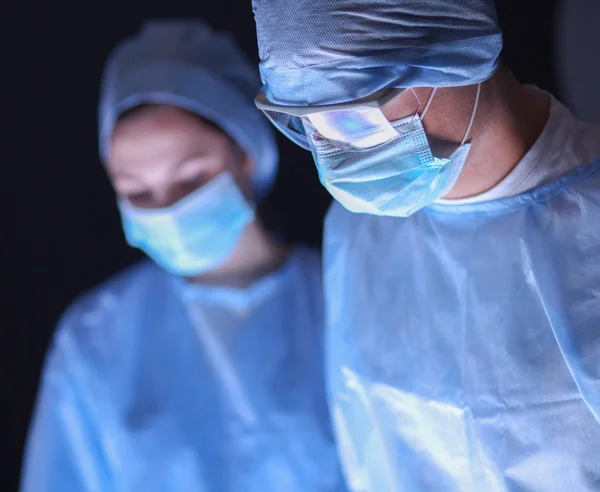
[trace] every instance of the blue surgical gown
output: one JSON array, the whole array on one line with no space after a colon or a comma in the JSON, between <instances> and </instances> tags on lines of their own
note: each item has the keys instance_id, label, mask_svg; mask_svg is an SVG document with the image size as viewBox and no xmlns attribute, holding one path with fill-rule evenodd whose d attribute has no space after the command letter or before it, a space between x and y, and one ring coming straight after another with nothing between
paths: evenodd
<instances>
[{"instance_id":1,"label":"blue surgical gown","mask_svg":"<svg viewBox=\"0 0 600 492\"><path fill-rule=\"evenodd\" d=\"M534 191L506 199L469 205L435 204L406 219L353 214L334 204L326 220L325 275L327 306L327 370L333 417L349 486L356 491L384 492L459 491L486 492L504 491L579 492L600 490L600 161L585 166L560 179Z\"/></svg>"},{"instance_id":2,"label":"blue surgical gown","mask_svg":"<svg viewBox=\"0 0 600 492\"><path fill-rule=\"evenodd\" d=\"M44 370L39 398L28 442L22 484L24 492L117 491L137 492L170 491L201 492L334 491L343 490L326 402L322 360L323 344L322 284L319 254L299 247L281 269L244 289L219 288L187 284L169 275L150 262L138 264L77 301L63 317Z\"/></svg>"}]
</instances>

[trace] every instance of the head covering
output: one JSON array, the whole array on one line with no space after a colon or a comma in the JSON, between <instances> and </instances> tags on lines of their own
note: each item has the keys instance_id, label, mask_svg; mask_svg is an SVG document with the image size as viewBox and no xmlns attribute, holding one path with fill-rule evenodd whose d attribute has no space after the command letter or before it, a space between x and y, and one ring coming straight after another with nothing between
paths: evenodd
<instances>
[{"instance_id":1,"label":"head covering","mask_svg":"<svg viewBox=\"0 0 600 492\"><path fill-rule=\"evenodd\" d=\"M253 159L255 166L253 182L257 198L261 198L269 191L277 172L278 156L276 144L270 127L263 115L254 107L253 99L260 86L255 68L238 48L230 36L213 30L203 20L189 21L153 21L145 23L137 35L124 41L115 48L106 65L102 83L99 110L99 146L102 159L106 160L114 127L120 115L125 111L139 105L153 103L173 105L190 111L212 122L221 128Z\"/></svg>"},{"instance_id":2,"label":"head covering","mask_svg":"<svg viewBox=\"0 0 600 492\"><path fill-rule=\"evenodd\" d=\"M495 72L502 45L502 35L498 25L494 0L253 0L261 62L260 67L264 92L273 103L285 105L319 105L345 102L365 97L381 89L396 87L441 87L470 85L485 81Z\"/></svg>"}]
</instances>

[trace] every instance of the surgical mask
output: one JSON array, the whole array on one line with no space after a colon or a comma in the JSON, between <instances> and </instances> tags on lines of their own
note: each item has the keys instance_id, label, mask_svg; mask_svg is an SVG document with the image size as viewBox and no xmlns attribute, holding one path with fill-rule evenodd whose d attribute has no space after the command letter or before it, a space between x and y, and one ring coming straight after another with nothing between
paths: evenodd
<instances>
[{"instance_id":1,"label":"surgical mask","mask_svg":"<svg viewBox=\"0 0 600 492\"><path fill-rule=\"evenodd\" d=\"M435 94L435 89L420 118L419 114L391 123L397 135L385 144L359 151L340 148L327 139L321 138L305 119L305 127L311 141L311 146L321 182L335 199L352 212L395 217L407 217L445 195L455 184L468 156L470 145L466 143L476 114L480 93L479 86L472 116L463 140L457 150L449 158L438 158L433 156L422 122Z\"/></svg>"},{"instance_id":2,"label":"surgical mask","mask_svg":"<svg viewBox=\"0 0 600 492\"><path fill-rule=\"evenodd\" d=\"M131 246L141 249L152 259L164 269L178 276L191 276L203 274L221 265L230 256L247 226L255 219L255 212L243 195L230 172L222 172L205 185L168 207L156 209L139 209L124 199L118 200L126 239Z\"/></svg>"}]
</instances>

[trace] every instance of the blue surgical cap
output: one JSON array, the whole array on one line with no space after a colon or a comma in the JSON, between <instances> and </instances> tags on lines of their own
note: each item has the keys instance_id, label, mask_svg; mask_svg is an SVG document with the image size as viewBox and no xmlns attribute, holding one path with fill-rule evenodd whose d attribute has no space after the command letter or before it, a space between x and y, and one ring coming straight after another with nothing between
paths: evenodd
<instances>
[{"instance_id":1,"label":"blue surgical cap","mask_svg":"<svg viewBox=\"0 0 600 492\"><path fill-rule=\"evenodd\" d=\"M247 60L229 35L214 31L203 21L153 21L145 24L137 35L126 40L115 48L106 65L101 88L99 111L99 143L101 158L106 161L115 124L122 113L138 105L155 103L173 105L190 111L212 122L225 131L252 159L255 165L253 184L258 199L264 197L270 189L277 173L278 153L273 133L267 121L254 105L253 100L261 84L254 65Z\"/></svg>"},{"instance_id":2,"label":"blue surgical cap","mask_svg":"<svg viewBox=\"0 0 600 492\"><path fill-rule=\"evenodd\" d=\"M263 92L275 104L307 106L345 102L368 96L379 90L391 88L465 86L485 81L495 73L502 47L502 35L498 24L493 0L253 0L261 62L260 69L263 82Z\"/></svg>"}]
</instances>

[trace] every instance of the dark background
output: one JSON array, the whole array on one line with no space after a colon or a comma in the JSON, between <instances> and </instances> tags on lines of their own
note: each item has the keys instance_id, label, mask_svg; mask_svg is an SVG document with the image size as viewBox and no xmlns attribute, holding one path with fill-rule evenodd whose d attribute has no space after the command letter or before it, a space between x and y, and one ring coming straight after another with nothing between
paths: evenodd
<instances>
[{"instance_id":1,"label":"dark background","mask_svg":"<svg viewBox=\"0 0 600 492\"><path fill-rule=\"evenodd\" d=\"M140 257L124 243L112 192L97 155L96 132L97 91L104 60L117 41L135 31L143 18L201 16L218 28L231 30L250 57L257 59L254 26L250 0L135 2L71 2L20 2L2 1L0 85L2 131L1 135L0 214L0 352L1 468L0 491L16 490L24 441L44 355L58 317L74 297ZM553 62L553 0L497 0L501 23L506 35L504 58L523 82L533 82L556 93ZM319 245L322 216L328 203L328 194L320 187L310 155L281 140L282 165L276 188L268 202L277 213L272 219L288 239Z\"/></svg>"}]
</instances>

